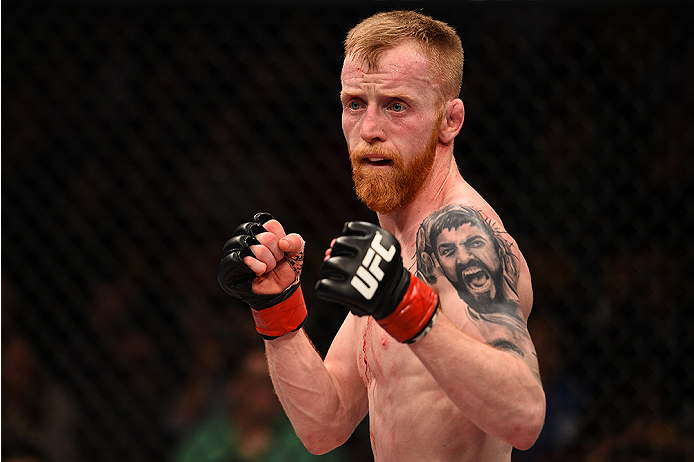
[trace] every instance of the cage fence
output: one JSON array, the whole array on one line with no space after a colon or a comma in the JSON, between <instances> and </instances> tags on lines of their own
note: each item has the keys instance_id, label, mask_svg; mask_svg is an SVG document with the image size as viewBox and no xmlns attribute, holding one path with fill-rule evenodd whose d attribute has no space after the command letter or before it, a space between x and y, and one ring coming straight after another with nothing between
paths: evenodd
<instances>
[{"instance_id":1,"label":"cage fence","mask_svg":"<svg viewBox=\"0 0 694 462\"><path fill-rule=\"evenodd\" d=\"M225 409L250 351L262 346L245 307L226 296L215 282L220 249L235 227L261 209L270 212L307 241L303 286L310 309L306 329L321 353L326 351L346 312L316 300L312 290L325 249L347 220L376 218L354 196L340 121L339 78L344 34L360 19L389 5L380 3L288 4L172 3L4 2L2 30L2 453L34 451L46 461L184 461L192 434L201 434L215 410ZM491 203L521 247L533 273L535 303L529 326L538 350L548 404L546 425L534 449L514 454L516 461L692 461L694 421L692 235L694 216L692 193L694 138L694 9L685 3L509 2L444 2L438 5L410 4L452 24L460 33L467 56L463 89L466 119L454 151L463 176ZM342 449L341 460L370 460L368 429L360 428Z\"/></svg>"}]
</instances>

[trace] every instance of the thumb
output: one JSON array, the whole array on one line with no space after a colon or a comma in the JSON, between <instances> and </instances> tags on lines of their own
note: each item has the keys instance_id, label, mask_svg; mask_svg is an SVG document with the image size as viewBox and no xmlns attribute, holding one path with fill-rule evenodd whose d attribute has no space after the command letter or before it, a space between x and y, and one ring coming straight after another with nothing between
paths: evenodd
<instances>
[{"instance_id":1,"label":"thumb","mask_svg":"<svg viewBox=\"0 0 694 462\"><path fill-rule=\"evenodd\" d=\"M296 280L298 281L302 270L304 255L304 248L305 244L303 239L299 234L293 233L280 239L278 243L279 248L285 253L285 257L296 276Z\"/></svg>"},{"instance_id":2,"label":"thumb","mask_svg":"<svg viewBox=\"0 0 694 462\"><path fill-rule=\"evenodd\" d=\"M280 239L278 243L280 250L286 253L291 254L299 253L303 254L304 246L305 244L303 238L299 234L293 233Z\"/></svg>"}]
</instances>

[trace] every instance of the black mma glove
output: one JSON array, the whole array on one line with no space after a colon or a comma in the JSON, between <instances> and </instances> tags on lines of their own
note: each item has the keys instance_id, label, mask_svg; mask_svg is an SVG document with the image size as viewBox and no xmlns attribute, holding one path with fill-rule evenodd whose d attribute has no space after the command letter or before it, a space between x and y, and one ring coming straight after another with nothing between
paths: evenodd
<instances>
[{"instance_id":1,"label":"black mma glove","mask_svg":"<svg viewBox=\"0 0 694 462\"><path fill-rule=\"evenodd\" d=\"M249 246L261 244L255 236L267 231L262 225L275 217L265 211L256 214L251 222L244 223L238 226L224 246L218 272L218 282L225 292L241 300L250 305L256 324L256 329L265 339L273 339L285 334L299 329L304 323L307 313L302 291L299 283L292 284L279 294L257 294L252 291L252 284L257 275L242 261L247 256L255 257Z\"/></svg>"},{"instance_id":2,"label":"black mma glove","mask_svg":"<svg viewBox=\"0 0 694 462\"><path fill-rule=\"evenodd\" d=\"M347 306L353 314L360 316L371 315L392 336L400 342L411 343L422 338L432 326L437 312L438 294L404 268L401 258L400 244L394 236L385 230L373 224L364 222L350 222L345 224L341 236L337 238L331 250L330 256L322 265L320 278L315 287L318 297L325 300Z\"/></svg>"}]
</instances>

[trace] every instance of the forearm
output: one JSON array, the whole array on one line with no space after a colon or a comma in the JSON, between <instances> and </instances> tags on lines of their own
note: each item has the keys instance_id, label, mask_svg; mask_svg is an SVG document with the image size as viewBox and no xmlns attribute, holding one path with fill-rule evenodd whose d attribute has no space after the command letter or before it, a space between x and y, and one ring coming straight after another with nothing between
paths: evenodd
<instances>
[{"instance_id":1,"label":"forearm","mask_svg":"<svg viewBox=\"0 0 694 462\"><path fill-rule=\"evenodd\" d=\"M543 425L545 408L545 397L539 378L521 359L509 353L492 347L464 333L445 315L441 314L430 332L420 341L411 345L412 349L449 397L467 417L482 430L499 438L520 449L527 449L534 443Z\"/></svg>"},{"instance_id":2,"label":"forearm","mask_svg":"<svg viewBox=\"0 0 694 462\"><path fill-rule=\"evenodd\" d=\"M329 370L303 330L273 340L265 341L266 352L270 375L278 397L297 434L309 451L318 454L327 452L344 443L364 416L365 412L354 406L347 395L347 391L340 388L339 382Z\"/></svg>"},{"instance_id":3,"label":"forearm","mask_svg":"<svg viewBox=\"0 0 694 462\"><path fill-rule=\"evenodd\" d=\"M253 220L239 225L224 246L218 272L218 280L224 291L250 305L257 332L265 339L267 361L275 390L298 435L310 451L318 453L326 452L343 443L366 413L366 397L355 371L356 365L346 369L339 364L354 364L349 359L354 350L348 339L332 343L332 357L338 358L333 367L323 361L301 328L307 316L307 310L299 282L303 258L304 241L299 234L286 234L281 224L268 213L262 212L255 215Z\"/></svg>"}]
</instances>

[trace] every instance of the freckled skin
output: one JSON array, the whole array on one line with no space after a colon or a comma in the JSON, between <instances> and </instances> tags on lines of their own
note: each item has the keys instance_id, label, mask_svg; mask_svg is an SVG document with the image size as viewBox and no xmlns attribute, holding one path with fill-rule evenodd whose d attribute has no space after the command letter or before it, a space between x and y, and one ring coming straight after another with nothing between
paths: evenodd
<instances>
[{"instance_id":1,"label":"freckled skin","mask_svg":"<svg viewBox=\"0 0 694 462\"><path fill-rule=\"evenodd\" d=\"M393 340L371 317L348 314L324 359L320 358L302 330L265 343L269 368L278 395L299 436L312 452L321 453L343 444L368 413L374 457L377 462L435 461L510 462L512 445L524 448L537 437L544 413L544 396L539 382L536 357L525 324L533 303L528 266L510 236L502 234L519 265L518 274L504 274L504 281L511 281L514 296L504 307L513 313L499 311L495 305L482 314L476 314L461 296L455 285L462 281L476 293L500 291L487 275L499 271L499 260L489 247L449 233L443 236L457 247L443 250L441 263L430 257L429 284L439 295L441 311L431 331L420 341L410 346ZM409 166L427 147L432 133L436 134L433 167L409 203L391 212L378 214L380 226L394 234L401 244L403 263L414 275L417 271L418 229L429 217L451 205L462 204L480 211L502 230L501 220L490 206L460 175L453 156L453 140L461 128L464 112L461 100L442 101L426 55L412 41L383 52L377 69L365 69L362 63L346 57L341 76L342 126L349 149L395 153ZM485 263L467 269L462 278L456 271L454 261L463 261L463 249ZM387 163L372 163L364 166L386 178L394 166Z\"/></svg>"},{"instance_id":2,"label":"freckled skin","mask_svg":"<svg viewBox=\"0 0 694 462\"><path fill-rule=\"evenodd\" d=\"M416 52L403 59L404 53L398 49L385 54L378 69L364 73L359 62L348 57L345 61L341 75L342 87L341 97L343 104L342 126L349 147L354 150L359 146L371 142L398 151L406 162L423 150L433 127L432 122L437 114L435 103L437 96L428 71L428 60ZM370 102L365 110L352 112L347 104L353 98ZM404 100L406 96L407 117L392 110L390 105L395 100Z\"/></svg>"},{"instance_id":3,"label":"freckled skin","mask_svg":"<svg viewBox=\"0 0 694 462\"><path fill-rule=\"evenodd\" d=\"M509 452L508 447L489 437L463 417L460 411L439 387L422 364L407 346L393 342L383 349L383 337L388 335L370 318L354 318L354 337L363 340L363 344L355 346L360 358L358 362L361 379L367 385L372 444L376 460L469 460L489 460L502 460L499 455ZM370 142L397 151L406 162L423 149L432 129L431 121L436 120L437 94L428 69L428 59L418 52L416 47L406 46L388 52L383 56L378 69L364 72L360 64L347 57L342 71L343 105L356 97L367 106L365 110L353 111L347 106L343 112L343 129L350 149ZM407 101L407 116L390 111L388 106L394 99ZM427 435L422 438L412 437L423 432ZM411 261L405 263L406 267L413 266Z\"/></svg>"}]
</instances>

